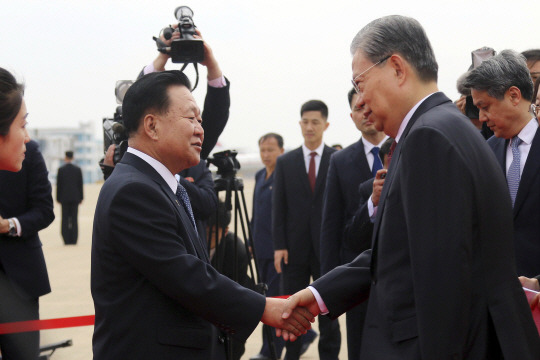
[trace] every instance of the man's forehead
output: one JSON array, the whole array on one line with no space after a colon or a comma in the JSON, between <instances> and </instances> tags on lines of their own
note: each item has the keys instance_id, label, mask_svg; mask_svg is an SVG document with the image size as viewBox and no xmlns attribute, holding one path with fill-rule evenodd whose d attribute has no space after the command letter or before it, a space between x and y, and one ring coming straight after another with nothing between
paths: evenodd
<instances>
[{"instance_id":1,"label":"man's forehead","mask_svg":"<svg viewBox=\"0 0 540 360\"><path fill-rule=\"evenodd\" d=\"M479 106L489 101L494 98L490 96L487 92L487 90L483 90L471 89L471 95L473 99L473 104L477 106Z\"/></svg>"},{"instance_id":2,"label":"man's forehead","mask_svg":"<svg viewBox=\"0 0 540 360\"><path fill-rule=\"evenodd\" d=\"M352 62L352 67L353 75L358 75L355 72L359 74L363 71L363 66L366 64L372 63L371 62L360 49L355 52Z\"/></svg>"}]
</instances>

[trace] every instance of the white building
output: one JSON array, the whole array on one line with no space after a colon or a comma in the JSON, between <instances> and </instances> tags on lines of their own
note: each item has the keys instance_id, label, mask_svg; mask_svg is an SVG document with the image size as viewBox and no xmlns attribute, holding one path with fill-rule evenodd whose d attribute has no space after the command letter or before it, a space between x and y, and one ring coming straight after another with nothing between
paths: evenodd
<instances>
[{"instance_id":1,"label":"white building","mask_svg":"<svg viewBox=\"0 0 540 360\"><path fill-rule=\"evenodd\" d=\"M65 152L69 150L74 151L74 163L81 167L84 183L93 183L104 179L98 163L103 156L103 144L102 139L96 139L93 122L79 122L79 127L29 129L29 133L31 138L40 144L40 148L46 163L51 183L55 184L58 168L64 164Z\"/></svg>"}]
</instances>

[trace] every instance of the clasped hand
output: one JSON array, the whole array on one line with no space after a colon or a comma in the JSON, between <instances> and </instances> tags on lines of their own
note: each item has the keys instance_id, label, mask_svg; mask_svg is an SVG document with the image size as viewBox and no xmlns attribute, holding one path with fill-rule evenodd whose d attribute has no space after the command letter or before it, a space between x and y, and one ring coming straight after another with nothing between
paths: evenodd
<instances>
[{"instance_id":1,"label":"clasped hand","mask_svg":"<svg viewBox=\"0 0 540 360\"><path fill-rule=\"evenodd\" d=\"M304 289L294 294L286 300L273 298L268 298L262 320L262 322L276 328L276 336L282 336L285 341L295 341L300 335L305 334L311 327L311 323L315 322L315 317L321 312L315 298L309 289Z\"/></svg>"}]
</instances>

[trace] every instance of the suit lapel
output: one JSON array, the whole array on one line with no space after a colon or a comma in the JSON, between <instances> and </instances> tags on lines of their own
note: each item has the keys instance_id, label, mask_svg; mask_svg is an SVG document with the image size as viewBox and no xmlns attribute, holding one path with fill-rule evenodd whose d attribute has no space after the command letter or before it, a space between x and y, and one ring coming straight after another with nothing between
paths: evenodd
<instances>
[{"instance_id":1,"label":"suit lapel","mask_svg":"<svg viewBox=\"0 0 540 360\"><path fill-rule=\"evenodd\" d=\"M200 259L209 262L208 254L199 237L194 228L190 218L184 207L177 198L175 194L172 194L168 185L161 185L162 189L167 195L172 202L173 202L182 222L183 227L188 234L189 239L193 244Z\"/></svg>"},{"instance_id":2,"label":"suit lapel","mask_svg":"<svg viewBox=\"0 0 540 360\"><path fill-rule=\"evenodd\" d=\"M533 181L540 170L540 127L536 132L529 152L521 178L513 210L514 218L516 217L527 196L528 193L533 186L536 186Z\"/></svg>"},{"instance_id":3,"label":"suit lapel","mask_svg":"<svg viewBox=\"0 0 540 360\"><path fill-rule=\"evenodd\" d=\"M493 140L495 141L493 144L492 148L495 155L501 167L501 169L506 179L506 149L509 141L502 138L498 138Z\"/></svg>"},{"instance_id":4,"label":"suit lapel","mask_svg":"<svg viewBox=\"0 0 540 360\"><path fill-rule=\"evenodd\" d=\"M357 143L354 144L354 154L352 158L353 163L352 165L357 168L362 178L366 178L371 177L372 173L367 160L365 153L363 141L361 138Z\"/></svg>"},{"instance_id":5,"label":"suit lapel","mask_svg":"<svg viewBox=\"0 0 540 360\"><path fill-rule=\"evenodd\" d=\"M305 191L311 194L312 192L308 177L306 170L302 147L295 149L294 159L294 163L292 165L292 173L296 173L297 178L300 180Z\"/></svg>"},{"instance_id":6,"label":"suit lapel","mask_svg":"<svg viewBox=\"0 0 540 360\"><path fill-rule=\"evenodd\" d=\"M322 191L323 193L326 180L326 175L328 170L330 157L331 155L331 150L325 145L323 149L323 153L322 154L316 179L316 183L315 188L313 193L314 195Z\"/></svg>"},{"instance_id":7,"label":"suit lapel","mask_svg":"<svg viewBox=\"0 0 540 360\"><path fill-rule=\"evenodd\" d=\"M130 153L125 153L122 159L122 162L133 166L156 182L161 189L173 204L182 222L183 227L188 235L189 239L184 239L191 242L196 250L198 257L204 261L209 262L207 251L206 251L194 229L190 219L182 204L179 201L176 196L160 174L150 165L148 163L137 156Z\"/></svg>"},{"instance_id":8,"label":"suit lapel","mask_svg":"<svg viewBox=\"0 0 540 360\"><path fill-rule=\"evenodd\" d=\"M402 148L406 142L406 138L408 134L418 118L429 110L434 107L450 101L442 92L437 92L422 102L410 119L394 151L381 194L375 222L372 243L373 252L371 256L375 256L375 252L381 220L384 212L385 201L389 190L391 187L399 165L400 156Z\"/></svg>"}]
</instances>

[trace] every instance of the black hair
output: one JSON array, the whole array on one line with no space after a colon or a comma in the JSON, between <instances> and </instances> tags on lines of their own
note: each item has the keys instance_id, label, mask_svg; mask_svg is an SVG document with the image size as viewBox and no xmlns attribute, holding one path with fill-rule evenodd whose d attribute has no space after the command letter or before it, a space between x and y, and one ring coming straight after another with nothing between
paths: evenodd
<instances>
[{"instance_id":1,"label":"black hair","mask_svg":"<svg viewBox=\"0 0 540 360\"><path fill-rule=\"evenodd\" d=\"M191 85L189 80L185 74L178 70L172 70L170 71L156 72L145 75L137 80L128 90L125 95L122 106L123 113L124 125L129 134L135 133L138 129L142 119L150 111L154 111L159 114L165 113L168 109L170 104L170 100L167 91L172 86L184 86L191 91Z\"/></svg>"},{"instance_id":2,"label":"black hair","mask_svg":"<svg viewBox=\"0 0 540 360\"><path fill-rule=\"evenodd\" d=\"M384 160L384 156L388 155L390 150L391 145L394 141L394 139L390 137L381 145L379 152L379 157L383 160Z\"/></svg>"},{"instance_id":3,"label":"black hair","mask_svg":"<svg viewBox=\"0 0 540 360\"><path fill-rule=\"evenodd\" d=\"M319 100L310 100L303 104L301 108L301 116L305 113L303 112L312 111L319 111L324 119L326 120L328 117L328 109L327 105L323 102Z\"/></svg>"},{"instance_id":4,"label":"black hair","mask_svg":"<svg viewBox=\"0 0 540 360\"><path fill-rule=\"evenodd\" d=\"M532 49L524 51L521 53L525 58L528 66L532 66L533 65L537 62L540 61L540 49Z\"/></svg>"},{"instance_id":5,"label":"black hair","mask_svg":"<svg viewBox=\"0 0 540 360\"><path fill-rule=\"evenodd\" d=\"M19 112L21 108L24 92L24 85L18 83L13 75L8 71L0 67L0 135L5 136L9 133L10 127Z\"/></svg>"},{"instance_id":6,"label":"black hair","mask_svg":"<svg viewBox=\"0 0 540 360\"><path fill-rule=\"evenodd\" d=\"M353 106L352 102L353 98L356 93L356 90L353 88L351 88L351 91L350 89L347 95L348 97L348 102L351 108L353 108Z\"/></svg>"},{"instance_id":7,"label":"black hair","mask_svg":"<svg viewBox=\"0 0 540 360\"><path fill-rule=\"evenodd\" d=\"M65 152L65 157L68 159L73 159L74 154L73 151L69 150Z\"/></svg>"},{"instance_id":8,"label":"black hair","mask_svg":"<svg viewBox=\"0 0 540 360\"><path fill-rule=\"evenodd\" d=\"M272 138L276 139L277 142L280 149L283 149L284 143L283 137L280 135L276 133L271 133L268 133L262 136L261 137L258 142L259 146L260 146L262 142L268 140L266 139Z\"/></svg>"}]
</instances>

